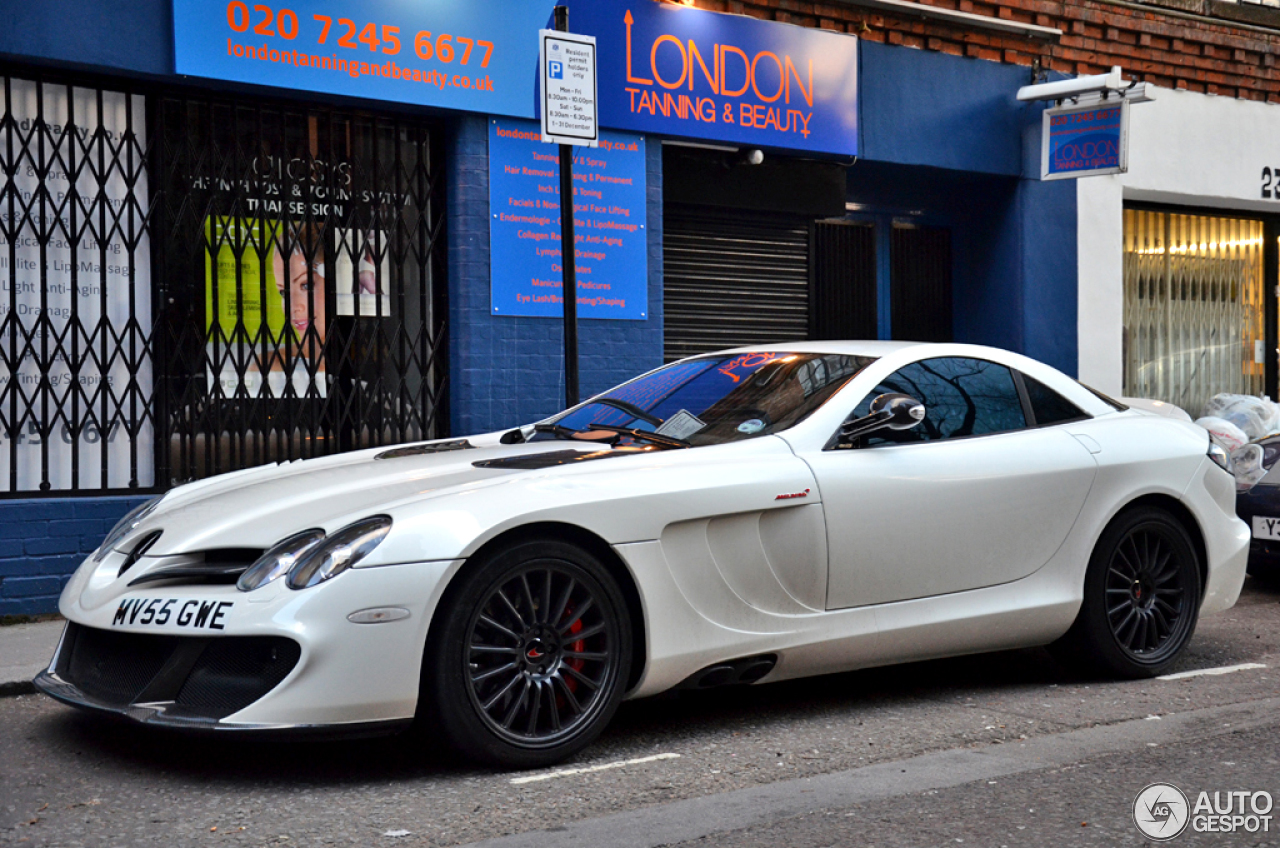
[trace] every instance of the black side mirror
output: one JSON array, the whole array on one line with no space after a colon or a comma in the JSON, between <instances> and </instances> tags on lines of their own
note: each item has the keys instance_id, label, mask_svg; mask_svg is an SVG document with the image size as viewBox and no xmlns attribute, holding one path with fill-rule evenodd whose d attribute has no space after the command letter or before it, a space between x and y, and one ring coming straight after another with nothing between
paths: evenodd
<instances>
[{"instance_id":1,"label":"black side mirror","mask_svg":"<svg viewBox=\"0 0 1280 848\"><path fill-rule=\"evenodd\" d=\"M900 393L885 393L872 400L869 415L847 421L841 426L839 439L840 443L847 443L858 437L883 429L902 431L915 427L925 418L926 410L922 403L908 395Z\"/></svg>"}]
</instances>

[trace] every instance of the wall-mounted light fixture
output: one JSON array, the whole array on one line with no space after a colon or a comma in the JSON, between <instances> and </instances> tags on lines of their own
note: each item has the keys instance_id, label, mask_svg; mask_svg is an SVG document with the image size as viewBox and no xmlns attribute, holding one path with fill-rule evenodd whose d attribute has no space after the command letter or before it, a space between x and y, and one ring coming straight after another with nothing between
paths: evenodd
<instances>
[{"instance_id":1,"label":"wall-mounted light fixture","mask_svg":"<svg viewBox=\"0 0 1280 848\"><path fill-rule=\"evenodd\" d=\"M1147 82L1123 81L1121 67L1114 65L1109 73L1023 86L1017 91L1017 100L1022 101L1053 100L1058 101L1066 99L1078 100L1091 97L1106 99L1113 95L1131 102L1146 102L1155 98L1147 92Z\"/></svg>"}]
</instances>

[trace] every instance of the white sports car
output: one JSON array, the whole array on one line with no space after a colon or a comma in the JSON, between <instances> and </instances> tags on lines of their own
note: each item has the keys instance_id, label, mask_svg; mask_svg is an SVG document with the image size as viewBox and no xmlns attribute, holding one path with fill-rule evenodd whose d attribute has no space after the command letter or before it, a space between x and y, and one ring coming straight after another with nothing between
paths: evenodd
<instances>
[{"instance_id":1,"label":"white sports car","mask_svg":"<svg viewBox=\"0 0 1280 848\"><path fill-rule=\"evenodd\" d=\"M578 752L600 733L621 700L683 687L762 682L961 654L1042 645L1096 673L1125 677L1154 676L1176 661L1201 615L1235 603L1244 577L1250 530L1235 516L1235 485L1225 453L1192 424L1128 408L1027 357L973 345L882 342L811 342L698 356L662 367L543 422L504 432L254 468L178 487L126 517L68 583L59 606L69 625L39 688L62 702L158 725L222 731L390 731L424 715L461 752L491 763L520 767L547 765Z\"/></svg>"}]
</instances>

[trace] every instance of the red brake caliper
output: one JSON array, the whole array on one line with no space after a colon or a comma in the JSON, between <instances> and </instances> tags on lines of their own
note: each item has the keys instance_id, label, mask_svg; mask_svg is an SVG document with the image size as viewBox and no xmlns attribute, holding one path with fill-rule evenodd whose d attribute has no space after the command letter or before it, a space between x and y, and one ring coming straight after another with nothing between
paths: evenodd
<instances>
[{"instance_id":1,"label":"red brake caliper","mask_svg":"<svg viewBox=\"0 0 1280 848\"><path fill-rule=\"evenodd\" d=\"M580 658L573 658L565 661L566 665L576 671L581 671L585 664L584 660ZM569 650L575 652L585 652L585 640L577 640L569 644ZM565 676L564 681L570 692L576 693L578 682L573 676ZM575 634L583 630L583 623L579 617L569 629L569 634ZM557 705L562 707L564 702L562 696L557 696ZM572 604L566 608L565 615L572 615Z\"/></svg>"}]
</instances>

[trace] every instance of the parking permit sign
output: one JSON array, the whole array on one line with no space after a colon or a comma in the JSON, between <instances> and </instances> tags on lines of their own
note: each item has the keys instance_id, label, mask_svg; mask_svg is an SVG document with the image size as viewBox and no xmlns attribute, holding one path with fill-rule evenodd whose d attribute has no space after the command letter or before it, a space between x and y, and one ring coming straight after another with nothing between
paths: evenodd
<instances>
[{"instance_id":1,"label":"parking permit sign","mask_svg":"<svg viewBox=\"0 0 1280 848\"><path fill-rule=\"evenodd\" d=\"M596 38L552 30L539 30L541 80L541 135L544 142L596 147L598 140L596 65Z\"/></svg>"}]
</instances>

